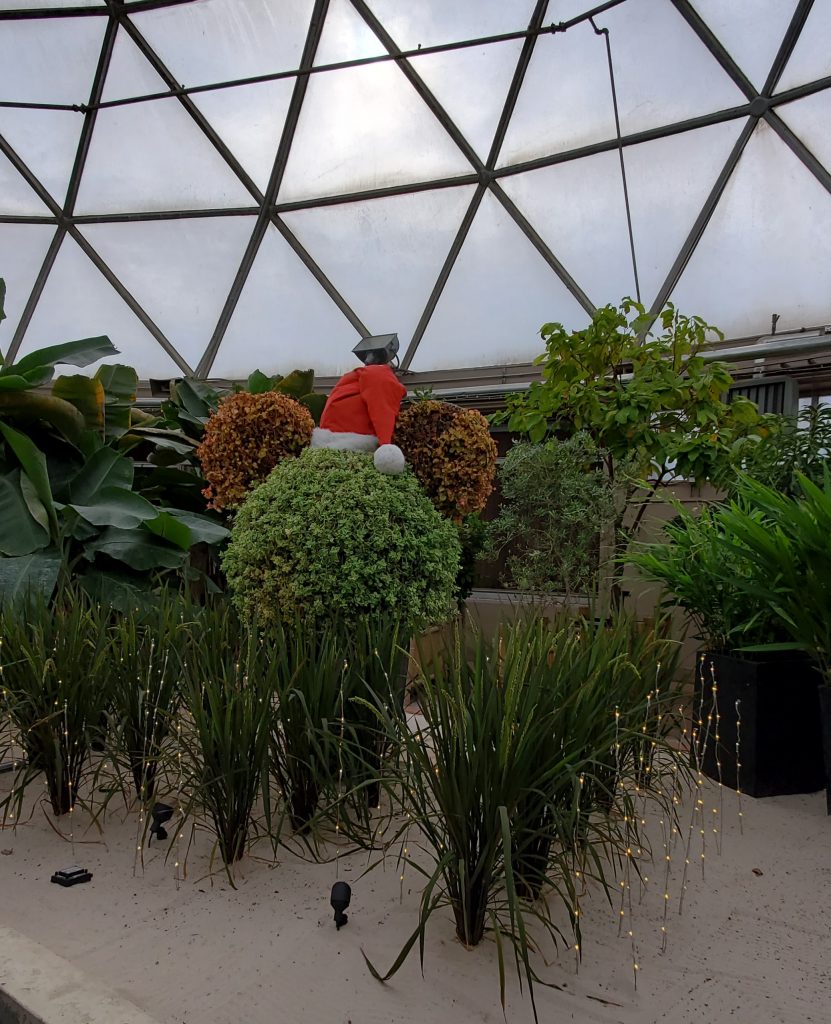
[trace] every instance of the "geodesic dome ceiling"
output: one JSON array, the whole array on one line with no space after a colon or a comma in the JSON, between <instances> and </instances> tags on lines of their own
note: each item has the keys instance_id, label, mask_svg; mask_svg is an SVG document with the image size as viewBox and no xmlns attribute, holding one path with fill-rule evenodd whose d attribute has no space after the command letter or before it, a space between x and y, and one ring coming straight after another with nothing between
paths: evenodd
<instances>
[{"instance_id":1,"label":"geodesic dome ceiling","mask_svg":"<svg viewBox=\"0 0 831 1024\"><path fill-rule=\"evenodd\" d=\"M782 330L831 323L831 0L617 0L593 5L585 0L73 0L0 0L0 276L7 280L6 320L0 323L0 350L8 357L76 337L107 334L142 378L242 378L256 367L273 373L301 365L334 375L354 365L351 349L361 335L398 332L404 369L419 371L528 362L540 350L539 325L552 320L582 327L593 306L637 294L656 310L668 299L739 337L768 333L774 313Z\"/></svg>"}]
</instances>

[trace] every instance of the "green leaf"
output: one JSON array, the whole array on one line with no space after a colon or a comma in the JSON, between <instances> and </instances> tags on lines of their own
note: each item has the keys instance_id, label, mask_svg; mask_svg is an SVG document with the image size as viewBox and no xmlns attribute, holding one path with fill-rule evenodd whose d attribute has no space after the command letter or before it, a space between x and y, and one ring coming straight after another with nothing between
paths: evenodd
<instances>
[{"instance_id":1,"label":"green leaf","mask_svg":"<svg viewBox=\"0 0 831 1024\"><path fill-rule=\"evenodd\" d=\"M44 600L48 600L54 590L61 564L61 557L58 552L51 550L12 558L0 558L0 603L5 604L18 603L35 594L40 595Z\"/></svg>"},{"instance_id":2,"label":"green leaf","mask_svg":"<svg viewBox=\"0 0 831 1024\"><path fill-rule=\"evenodd\" d=\"M38 367L65 364L83 367L103 357L119 353L107 336L98 336L47 347L30 353L22 358L8 369L20 374Z\"/></svg>"},{"instance_id":3,"label":"green leaf","mask_svg":"<svg viewBox=\"0 0 831 1024\"><path fill-rule=\"evenodd\" d=\"M191 545L198 543L219 544L230 536L230 531L216 520L206 515L168 507L167 513L187 526L191 534Z\"/></svg>"},{"instance_id":4,"label":"green leaf","mask_svg":"<svg viewBox=\"0 0 831 1024\"><path fill-rule=\"evenodd\" d=\"M57 521L46 461L44 454L27 436L0 422L0 431L20 462L48 516L49 522L53 529L53 536L57 538Z\"/></svg>"},{"instance_id":5,"label":"green leaf","mask_svg":"<svg viewBox=\"0 0 831 1024\"><path fill-rule=\"evenodd\" d=\"M298 401L308 408L316 425L319 425L320 421L328 396L318 393L310 393L302 396Z\"/></svg>"},{"instance_id":6,"label":"green leaf","mask_svg":"<svg viewBox=\"0 0 831 1024\"><path fill-rule=\"evenodd\" d=\"M105 554L112 558L123 562L133 569L143 571L159 568L177 568L182 565L186 558L186 553L171 547L163 541L154 537L150 532L142 529L126 530L110 527L100 537L84 546L85 558L91 561L99 554Z\"/></svg>"},{"instance_id":7,"label":"green leaf","mask_svg":"<svg viewBox=\"0 0 831 1024\"><path fill-rule=\"evenodd\" d=\"M25 422L45 421L53 426L73 443L77 443L85 427L83 416L73 405L53 396L35 393L27 390L31 385L24 378L12 375L8 377L0 377L0 417L18 419ZM7 381L23 381L23 386L6 387Z\"/></svg>"},{"instance_id":8,"label":"green leaf","mask_svg":"<svg viewBox=\"0 0 831 1024\"><path fill-rule=\"evenodd\" d=\"M37 492L32 482L25 473L21 473L20 482L21 492L27 507L32 516L41 527L49 534L49 516L47 511L37 494Z\"/></svg>"},{"instance_id":9,"label":"green leaf","mask_svg":"<svg viewBox=\"0 0 831 1024\"><path fill-rule=\"evenodd\" d=\"M272 390L289 396L299 400L303 396L312 392L314 381L314 371L310 369L305 371L294 370L273 386Z\"/></svg>"},{"instance_id":10,"label":"green leaf","mask_svg":"<svg viewBox=\"0 0 831 1024\"><path fill-rule=\"evenodd\" d=\"M181 381L171 388L171 398L176 400L198 423L204 423L219 401L219 397L215 391L202 382L187 378Z\"/></svg>"},{"instance_id":11,"label":"green leaf","mask_svg":"<svg viewBox=\"0 0 831 1024\"><path fill-rule=\"evenodd\" d=\"M32 386L24 376L15 373L11 373L4 376L0 374L0 392L5 391L22 391L26 390Z\"/></svg>"},{"instance_id":12,"label":"green leaf","mask_svg":"<svg viewBox=\"0 0 831 1024\"><path fill-rule=\"evenodd\" d=\"M259 394L271 391L275 383L272 378L263 373L260 370L256 370L249 376L246 387L247 391L253 394Z\"/></svg>"},{"instance_id":13,"label":"green leaf","mask_svg":"<svg viewBox=\"0 0 831 1024\"><path fill-rule=\"evenodd\" d=\"M103 487L96 493L94 502L84 505L74 503L67 506L72 508L88 522L97 526L108 526L129 529L136 527L141 523L154 519L158 513L157 508L144 498L130 490L114 487Z\"/></svg>"},{"instance_id":14,"label":"green leaf","mask_svg":"<svg viewBox=\"0 0 831 1024\"><path fill-rule=\"evenodd\" d=\"M180 454L191 454L198 446L198 442L188 437L180 431L168 430L163 428L147 427L131 427L130 434L134 434L138 437L149 439L161 448L169 449Z\"/></svg>"},{"instance_id":15,"label":"green leaf","mask_svg":"<svg viewBox=\"0 0 831 1024\"><path fill-rule=\"evenodd\" d=\"M99 431L103 429L104 419L104 388L100 381L82 374L62 375L55 380L52 389L52 395L68 402L77 408L84 418L87 427Z\"/></svg>"},{"instance_id":16,"label":"green leaf","mask_svg":"<svg viewBox=\"0 0 831 1024\"><path fill-rule=\"evenodd\" d=\"M132 367L121 364L109 364L100 367L95 376L104 387L104 435L107 440L117 439L131 427L131 412L137 396L138 378L136 372Z\"/></svg>"},{"instance_id":17,"label":"green leaf","mask_svg":"<svg viewBox=\"0 0 831 1024\"><path fill-rule=\"evenodd\" d=\"M69 487L70 502L73 504L88 505L94 504L100 491L104 488L115 487L128 489L132 487L134 470L132 461L118 454L110 448L104 447L94 453L85 465L70 482Z\"/></svg>"},{"instance_id":18,"label":"green leaf","mask_svg":"<svg viewBox=\"0 0 831 1024\"><path fill-rule=\"evenodd\" d=\"M41 526L31 514L21 489L19 469L0 477L0 553L9 556L27 555L47 546L50 540L48 531Z\"/></svg>"},{"instance_id":19,"label":"green leaf","mask_svg":"<svg viewBox=\"0 0 831 1024\"><path fill-rule=\"evenodd\" d=\"M148 582L114 572L93 569L79 578L81 586L94 600L103 605L111 607L125 614L138 610L142 612L152 611L158 605Z\"/></svg>"},{"instance_id":20,"label":"green leaf","mask_svg":"<svg viewBox=\"0 0 831 1024\"><path fill-rule=\"evenodd\" d=\"M158 513L156 517L146 522L146 528L156 535L172 543L183 550L188 551L193 543L191 531L185 523L174 517L165 510Z\"/></svg>"}]
</instances>

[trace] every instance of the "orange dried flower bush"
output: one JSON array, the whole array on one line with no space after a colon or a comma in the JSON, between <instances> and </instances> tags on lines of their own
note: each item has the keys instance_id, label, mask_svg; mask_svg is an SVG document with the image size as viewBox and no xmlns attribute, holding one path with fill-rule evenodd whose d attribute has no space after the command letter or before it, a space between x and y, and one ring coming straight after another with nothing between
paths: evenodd
<instances>
[{"instance_id":1,"label":"orange dried flower bush","mask_svg":"<svg viewBox=\"0 0 831 1024\"><path fill-rule=\"evenodd\" d=\"M254 394L239 392L224 399L206 423L204 439L197 452L208 486L203 492L212 509L234 508L242 502L251 488L263 481L282 459L297 456L310 443L314 422L307 408L286 395L273 392Z\"/></svg>"},{"instance_id":2,"label":"orange dried flower bush","mask_svg":"<svg viewBox=\"0 0 831 1024\"><path fill-rule=\"evenodd\" d=\"M494 485L497 451L485 417L476 410L469 410L435 400L418 401L398 416L393 442L401 448L415 475L440 512L457 521L483 509Z\"/></svg>"}]
</instances>

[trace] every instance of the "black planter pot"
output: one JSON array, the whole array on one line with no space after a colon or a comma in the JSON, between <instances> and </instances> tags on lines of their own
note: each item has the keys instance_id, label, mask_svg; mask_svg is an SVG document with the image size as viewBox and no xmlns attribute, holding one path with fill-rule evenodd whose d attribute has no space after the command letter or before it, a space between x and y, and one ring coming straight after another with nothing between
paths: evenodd
<instances>
[{"instance_id":1,"label":"black planter pot","mask_svg":"<svg viewBox=\"0 0 831 1024\"><path fill-rule=\"evenodd\" d=\"M697 659L694 718L703 720L699 742L703 774L754 797L817 792L825 783L819 689L821 678L810 660L795 652L777 652L758 657L746 657L704 652ZM716 709L719 717L719 742L716 746ZM739 769L736 747L740 723Z\"/></svg>"},{"instance_id":2,"label":"black planter pot","mask_svg":"<svg viewBox=\"0 0 831 1024\"><path fill-rule=\"evenodd\" d=\"M831 687L824 686L819 689L824 756L827 813L831 816Z\"/></svg>"}]
</instances>

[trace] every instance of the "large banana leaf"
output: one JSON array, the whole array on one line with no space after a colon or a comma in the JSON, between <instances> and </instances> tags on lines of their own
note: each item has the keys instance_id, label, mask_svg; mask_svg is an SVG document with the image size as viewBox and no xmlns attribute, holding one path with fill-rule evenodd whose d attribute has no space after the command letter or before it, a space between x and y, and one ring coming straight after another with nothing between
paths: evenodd
<instances>
[{"instance_id":1,"label":"large banana leaf","mask_svg":"<svg viewBox=\"0 0 831 1024\"><path fill-rule=\"evenodd\" d=\"M150 583L146 580L138 579L116 572L110 572L92 569L80 578L80 584L89 595L97 602L126 614L137 610L148 611L157 606Z\"/></svg>"},{"instance_id":2,"label":"large banana leaf","mask_svg":"<svg viewBox=\"0 0 831 1024\"><path fill-rule=\"evenodd\" d=\"M21 489L21 478L19 470L0 476L0 553L7 556L24 556L46 547L50 541L49 533L33 516L28 507Z\"/></svg>"},{"instance_id":3,"label":"large banana leaf","mask_svg":"<svg viewBox=\"0 0 831 1024\"><path fill-rule=\"evenodd\" d=\"M91 504L72 504L68 506L74 509L84 520L96 526L109 526L129 530L158 517L160 511L144 498L130 490L116 487L103 487L95 494Z\"/></svg>"},{"instance_id":4,"label":"large banana leaf","mask_svg":"<svg viewBox=\"0 0 831 1024\"><path fill-rule=\"evenodd\" d=\"M100 491L104 488L120 488L130 490L133 482L134 467L131 460L120 455L111 448L104 447L93 453L83 467L69 483L69 496L68 503L75 505L90 505L94 504Z\"/></svg>"},{"instance_id":5,"label":"large banana leaf","mask_svg":"<svg viewBox=\"0 0 831 1024\"><path fill-rule=\"evenodd\" d=\"M28 437L4 423L0 422L0 432L20 463L47 515L53 538L57 538L57 520L45 457L43 453Z\"/></svg>"},{"instance_id":6,"label":"large banana leaf","mask_svg":"<svg viewBox=\"0 0 831 1024\"><path fill-rule=\"evenodd\" d=\"M120 364L101 366L92 378L82 374L57 377L52 389L53 395L69 402L78 408L84 417L87 427L96 430L108 442L121 436L130 428L132 407L136 399L137 387L137 374L133 368Z\"/></svg>"},{"instance_id":7,"label":"large banana leaf","mask_svg":"<svg viewBox=\"0 0 831 1024\"><path fill-rule=\"evenodd\" d=\"M25 600L29 596L40 595L44 601L49 599L55 587L61 564L61 556L57 551L49 550L18 557L0 558L0 604L10 604Z\"/></svg>"},{"instance_id":8,"label":"large banana leaf","mask_svg":"<svg viewBox=\"0 0 831 1024\"><path fill-rule=\"evenodd\" d=\"M0 371L0 376L12 374L22 375L29 371L45 366L54 368L57 363L83 367L103 357L119 353L108 337L98 336L64 343L37 350L28 354L13 364L5 366Z\"/></svg>"},{"instance_id":9,"label":"large banana leaf","mask_svg":"<svg viewBox=\"0 0 831 1024\"><path fill-rule=\"evenodd\" d=\"M145 524L147 529L157 536L172 543L184 551L188 551L194 543L191 532L186 524L170 514L167 510L163 510Z\"/></svg>"},{"instance_id":10,"label":"large banana leaf","mask_svg":"<svg viewBox=\"0 0 831 1024\"><path fill-rule=\"evenodd\" d=\"M175 549L143 528L128 530L110 527L94 540L86 544L84 548L86 558L91 561L99 554L105 554L112 558L123 562L135 570L144 571L160 568L178 568L183 564L187 556L185 551Z\"/></svg>"},{"instance_id":11,"label":"large banana leaf","mask_svg":"<svg viewBox=\"0 0 831 1024\"><path fill-rule=\"evenodd\" d=\"M0 378L0 417L13 419L31 423L40 420L48 422L73 443L78 443L85 428L84 417L74 405L58 397L41 394L26 389L34 386L23 378L14 375ZM3 385L19 380L24 382L20 387L7 388Z\"/></svg>"},{"instance_id":12,"label":"large banana leaf","mask_svg":"<svg viewBox=\"0 0 831 1024\"><path fill-rule=\"evenodd\" d=\"M191 535L191 545L198 543L216 544L221 542L230 536L230 531L214 519L206 515L173 508L164 510L170 515L188 527Z\"/></svg>"}]
</instances>

